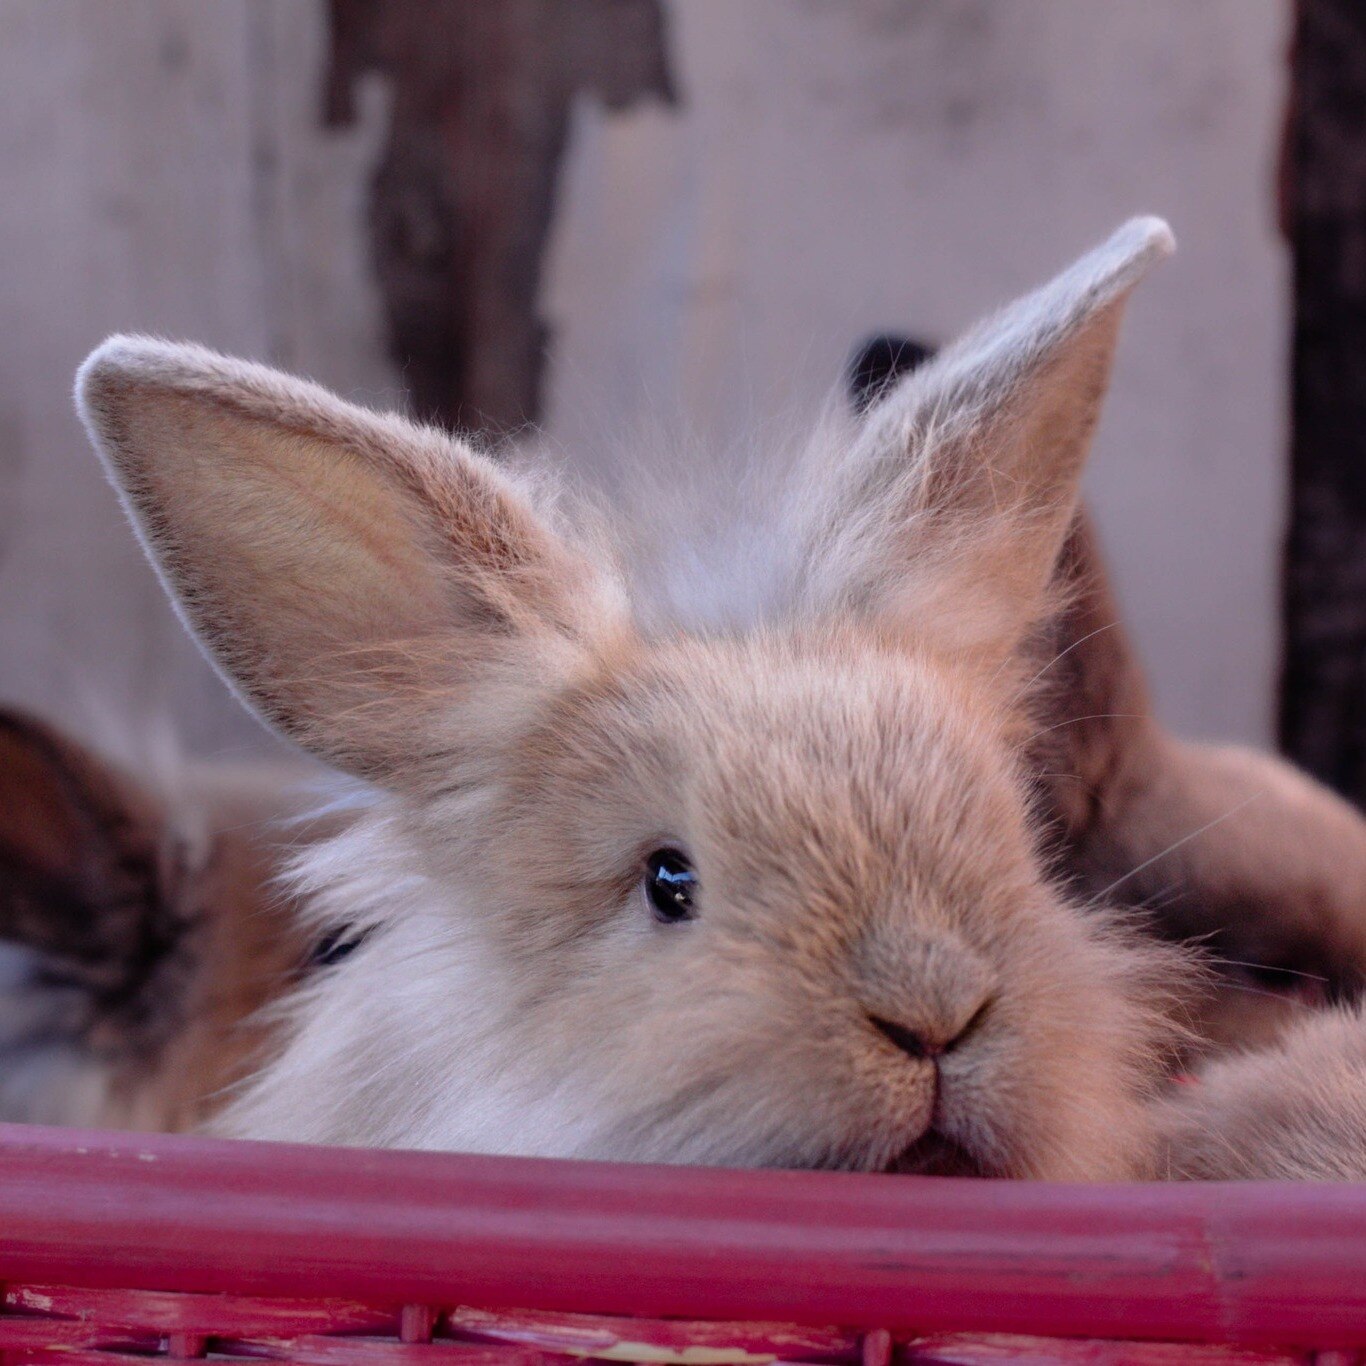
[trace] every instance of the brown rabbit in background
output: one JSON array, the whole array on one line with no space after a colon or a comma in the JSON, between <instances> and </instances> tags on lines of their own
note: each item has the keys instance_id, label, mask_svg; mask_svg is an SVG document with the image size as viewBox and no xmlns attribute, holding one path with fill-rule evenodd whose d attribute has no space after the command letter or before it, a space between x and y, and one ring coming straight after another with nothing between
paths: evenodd
<instances>
[{"instance_id":1,"label":"brown rabbit in background","mask_svg":"<svg viewBox=\"0 0 1366 1366\"><path fill-rule=\"evenodd\" d=\"M951 1170L1052 1177L1124 1175L1145 1151L1145 1105L1174 1032L1161 1012L1179 957L1069 902L1042 874L1021 755L1031 731L1024 644L1052 607L1050 588L1129 288L1170 245L1164 225L1137 220L1097 252L942 356L875 411L845 449L821 452L774 498L771 579L750 621L708 631L632 594L630 521L611 552L600 520L575 527L545 496L444 435L350 407L315 387L199 350L132 338L107 343L81 374L82 410L184 615L245 696L290 736L384 792L344 835L319 847L300 872L315 914L371 929L359 950L301 992L279 1056L255 1078L224 1121L231 1132L326 1141L718 1162Z\"/></svg>"},{"instance_id":2,"label":"brown rabbit in background","mask_svg":"<svg viewBox=\"0 0 1366 1366\"><path fill-rule=\"evenodd\" d=\"M300 861L295 884L314 923L366 932L357 952L299 988L274 1059L250 1080L221 1122L226 1132L327 1141L626 1158L1105 1178L1150 1170L1155 1091L1182 1033L1177 1010L1190 960L1076 898L1179 857L1192 816L1233 788L1270 783L1292 809L1357 819L1282 767L1201 755L1185 783L1144 814L1182 758L1154 729L1054 741L1050 708L1091 688L1142 686L1135 670L1110 677L1082 625L1106 594L1077 524L1077 488L1129 289L1171 241L1157 220L1137 220L1048 286L1006 310L895 388L845 440L822 435L791 471L765 471L765 520L749 524L740 555L701 555L683 519L572 515L541 479L515 477L443 434L351 407L316 387L191 347L115 338L81 372L81 411L184 618L248 702L308 749L374 784L376 799ZM1364 955L1351 892L1288 921L1267 897L1264 934L1274 953L1322 949L1350 980ZM1268 890L1243 842L1205 880L1240 906ZM1085 785L1042 800L1034 776L1051 750ZM1193 893L1190 932L1243 930ZM1051 820L1072 889L1042 849ZM1285 874L1296 887L1325 873L1312 859ZM745 581L728 587L716 575L738 563Z\"/></svg>"},{"instance_id":3,"label":"brown rabbit in background","mask_svg":"<svg viewBox=\"0 0 1366 1366\"><path fill-rule=\"evenodd\" d=\"M1055 660L1033 761L1041 783L1041 810L1054 832L1054 860L1059 872L1087 896L1137 909L1154 929L1175 940L1195 940L1216 969L1215 990L1202 996L1198 1022L1201 1049L1243 1048L1272 1038L1314 1006L1357 994L1366 972L1366 820L1345 801L1279 759L1244 748L1184 742L1164 731L1152 715L1143 679L1099 563L1092 533L1083 521L1074 531L1059 568L1070 602L1047 637L1044 659Z\"/></svg>"},{"instance_id":4,"label":"brown rabbit in background","mask_svg":"<svg viewBox=\"0 0 1366 1366\"><path fill-rule=\"evenodd\" d=\"M164 781L130 773L53 726L16 710L0 710L0 1120L185 1130L202 1122L222 1087L239 1080L264 1040L255 1014L296 980L308 954L296 908L275 882L290 849L320 829L319 820L298 820L311 795L297 763L173 763Z\"/></svg>"}]
</instances>

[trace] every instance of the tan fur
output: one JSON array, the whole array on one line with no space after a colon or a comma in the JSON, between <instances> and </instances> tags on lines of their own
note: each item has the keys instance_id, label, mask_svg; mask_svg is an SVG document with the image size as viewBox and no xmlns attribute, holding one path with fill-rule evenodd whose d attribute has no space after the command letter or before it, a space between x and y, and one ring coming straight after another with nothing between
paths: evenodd
<instances>
[{"instance_id":1,"label":"tan fur","mask_svg":"<svg viewBox=\"0 0 1366 1366\"><path fill-rule=\"evenodd\" d=\"M1215 1061L1162 1112L1163 1146L1157 1173L1170 1179L1236 1179L1366 1181L1366 1013L1338 1009L1311 1016L1286 1031L1275 1047Z\"/></svg>"},{"instance_id":2,"label":"tan fur","mask_svg":"<svg viewBox=\"0 0 1366 1366\"><path fill-rule=\"evenodd\" d=\"M370 929L354 955L306 984L287 1008L278 1056L248 1083L221 1128L266 1137L662 1160L967 1171L1036 1177L1112 1177L1138 1170L1147 1153L1147 1099L1176 1033L1168 1012L1181 958L1073 905L1044 875L1023 754L1035 724L1025 643L1054 608L1051 585L1129 289L1171 246L1165 225L1138 219L1055 281L984 325L871 413L861 433L772 493L792 551L751 570L772 576L751 617L722 632L693 629L640 598L641 582L551 510L542 494L439 433L357 410L314 387L193 348L116 338L86 362L77 390L84 419L188 624L250 703L294 738L384 789L348 830L301 860L296 881L316 921ZM657 924L640 887L646 856L660 845L686 849L701 879L696 920ZM885 1024L918 1037L914 1057L888 1040Z\"/></svg>"}]
</instances>

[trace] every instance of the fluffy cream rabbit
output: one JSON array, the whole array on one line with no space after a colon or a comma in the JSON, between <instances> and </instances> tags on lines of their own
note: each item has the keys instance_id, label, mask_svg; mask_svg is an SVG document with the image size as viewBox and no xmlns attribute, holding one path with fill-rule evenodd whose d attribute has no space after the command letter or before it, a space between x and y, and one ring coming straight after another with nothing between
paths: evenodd
<instances>
[{"instance_id":1,"label":"fluffy cream rabbit","mask_svg":"<svg viewBox=\"0 0 1366 1366\"><path fill-rule=\"evenodd\" d=\"M249 704L308 749L375 786L374 804L298 869L315 918L368 930L362 947L295 996L278 1050L223 1118L225 1132L301 1140L678 1161L941 1170L1058 1178L1124 1176L1147 1151L1147 1101L1173 1034L1167 1011L1180 957L1071 903L1042 867L1024 754L1034 731L1032 646L1056 603L1050 590L1130 288L1172 245L1165 224L1135 220L1049 285L994 317L897 389L846 443L823 445L768 490L767 525L740 557L745 579L728 597L668 517L651 525L653 543L692 568L663 593L632 559L638 528L557 513L544 484L515 478L448 435L352 407L317 387L199 349L135 337L110 340L83 367L77 392L83 416L184 619Z\"/></svg>"}]
</instances>

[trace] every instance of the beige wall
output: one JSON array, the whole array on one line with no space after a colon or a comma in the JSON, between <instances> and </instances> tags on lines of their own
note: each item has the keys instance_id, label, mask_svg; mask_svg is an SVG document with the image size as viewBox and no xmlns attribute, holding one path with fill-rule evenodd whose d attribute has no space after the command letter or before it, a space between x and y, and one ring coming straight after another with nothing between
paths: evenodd
<instances>
[{"instance_id":1,"label":"beige wall","mask_svg":"<svg viewBox=\"0 0 1366 1366\"><path fill-rule=\"evenodd\" d=\"M570 444L612 419L633 422L643 391L723 434L747 413L804 400L831 382L855 338L875 327L905 327L939 338L1043 275L1131 211L1160 211L1172 219L1183 249L1136 303L1090 489L1166 714L1189 731L1254 739L1268 734L1275 640L1275 572L1282 503L1285 313L1283 263L1270 223L1273 142L1282 98L1283 6L1274 0L1157 0L1141 6L1074 0L674 0L669 9L683 106L610 118L584 107L567 165L545 304L558 330L547 427ZM188 337L296 367L361 398L393 398L361 238L361 203L385 119L383 92L374 88L359 126L338 136L317 128L322 7L312 0L0 0L0 694L81 722L93 699L119 716L173 711L195 749L219 752L260 742L182 636L100 480L69 408L69 378L82 355L109 330L141 329Z\"/></svg>"},{"instance_id":2,"label":"beige wall","mask_svg":"<svg viewBox=\"0 0 1366 1366\"><path fill-rule=\"evenodd\" d=\"M104 712L138 727L170 708L192 746L211 752L263 743L263 732L243 714L183 636L99 474L70 406L70 380L82 356L111 330L139 330L183 337L313 371L344 390L369 396L390 385L365 272L360 223L366 172L383 130L379 103L361 128L339 137L318 132L318 70L323 36L320 7L311 3L248 4L238 0L0 0L0 514L0 698L23 701L86 728Z\"/></svg>"}]
</instances>

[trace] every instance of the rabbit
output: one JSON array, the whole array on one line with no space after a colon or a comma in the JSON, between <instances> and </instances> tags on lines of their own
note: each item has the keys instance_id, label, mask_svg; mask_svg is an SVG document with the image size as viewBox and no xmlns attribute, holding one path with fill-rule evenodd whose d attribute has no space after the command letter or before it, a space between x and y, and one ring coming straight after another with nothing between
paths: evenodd
<instances>
[{"instance_id":1,"label":"rabbit","mask_svg":"<svg viewBox=\"0 0 1366 1366\"><path fill-rule=\"evenodd\" d=\"M272 883L287 849L299 836L299 773L282 764L175 764L173 796L150 778L147 745L134 745L120 768L50 723L0 708L0 1002L7 1069L0 1087L0 1117L178 1129L201 1123L268 1033L262 1007L310 973L338 961L358 943L344 925L307 941ZM1334 957L1314 921L1328 908L1349 924L1364 822L1350 809L1268 756L1182 744L1161 732L1149 713L1141 674L1122 630L1091 527L1079 513L1053 575L1062 610L1053 619L1040 657L1053 680L1037 701L1048 720L1030 764L1044 774L1041 818L1069 832L1056 852L1059 875L1085 887L1091 862L1084 850L1100 840L1127 850L1138 877L1118 876L1118 901L1141 903L1145 886L1164 892L1159 916L1194 912L1222 936L1241 935L1240 953L1266 953L1268 923L1300 921L1299 943L1335 972L1354 961L1348 953ZM1218 992L1205 994L1194 1042L1203 1050L1267 1041L1319 994L1317 975L1302 976L1280 953L1282 965L1224 966ZM866 347L855 368L852 398L860 413L934 353L922 343L881 339ZM1124 864L1113 850L1101 868L1107 884ZM1269 990L1268 978L1279 971L1296 989ZM1143 821L1145 807L1164 814L1157 830Z\"/></svg>"},{"instance_id":2,"label":"rabbit","mask_svg":"<svg viewBox=\"0 0 1366 1366\"><path fill-rule=\"evenodd\" d=\"M1123 305L1140 277L1173 248L1165 223L1138 218L1037 292L1000 312L898 387L845 439L764 478L768 512L734 560L699 552L684 521L582 512L541 475L507 469L447 434L352 406L314 385L192 346L135 337L111 338L85 362L76 384L80 414L180 615L249 707L312 753L366 783L373 795L344 832L306 851L294 873L310 924L362 931L356 951L299 986L280 1025L278 1048L215 1120L215 1131L259 1138L640 1160L1101 1180L1138 1171L1151 1149L1151 1098L1181 1032L1179 1003L1190 957L1075 901L1044 867L1026 757L1035 728L1032 651L1057 604L1053 570L1077 510L1079 477L1105 390ZM632 567L643 544L678 571L668 593ZM734 562L745 569L732 591L708 578Z\"/></svg>"},{"instance_id":3,"label":"rabbit","mask_svg":"<svg viewBox=\"0 0 1366 1366\"><path fill-rule=\"evenodd\" d=\"M314 801L310 774L291 761L177 762L160 783L149 780L146 746L134 744L138 777L48 722L13 708L0 708L0 1120L175 1131L196 1128L213 1109L218 1090L241 1077L266 1039L256 1013L305 972L309 953L296 907L274 884L289 852L327 824L304 816Z\"/></svg>"},{"instance_id":4,"label":"rabbit","mask_svg":"<svg viewBox=\"0 0 1366 1366\"><path fill-rule=\"evenodd\" d=\"M1221 1057L1210 1063L1159 1110L1160 1145L1157 1174L1168 1179L1366 1181L1366 1011L1358 1007L1320 1011L1295 1023L1270 1047Z\"/></svg>"}]
</instances>

